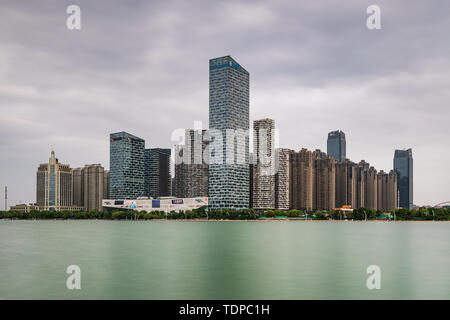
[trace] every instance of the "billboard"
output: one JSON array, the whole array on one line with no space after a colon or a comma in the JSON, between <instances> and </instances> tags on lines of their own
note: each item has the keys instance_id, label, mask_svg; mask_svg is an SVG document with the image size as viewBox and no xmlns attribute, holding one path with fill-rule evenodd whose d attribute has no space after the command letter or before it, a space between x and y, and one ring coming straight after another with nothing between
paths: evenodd
<instances>
[{"instance_id":1,"label":"billboard","mask_svg":"<svg viewBox=\"0 0 450 320\"><path fill-rule=\"evenodd\" d=\"M152 200L152 208L160 208L160 200Z\"/></svg>"}]
</instances>

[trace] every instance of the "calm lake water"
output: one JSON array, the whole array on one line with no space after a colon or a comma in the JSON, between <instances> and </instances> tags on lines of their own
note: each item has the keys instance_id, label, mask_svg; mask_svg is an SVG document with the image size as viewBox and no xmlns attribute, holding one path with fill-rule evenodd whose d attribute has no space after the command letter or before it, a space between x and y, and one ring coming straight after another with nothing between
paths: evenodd
<instances>
[{"instance_id":1,"label":"calm lake water","mask_svg":"<svg viewBox=\"0 0 450 320\"><path fill-rule=\"evenodd\" d=\"M450 223L444 222L253 222L85 221L0 221L0 299L450 299ZM66 285L66 267L77 264L81 269L81 290L67 290ZM378 265L381 269L381 290L368 290L366 285L368 265Z\"/></svg>"}]
</instances>

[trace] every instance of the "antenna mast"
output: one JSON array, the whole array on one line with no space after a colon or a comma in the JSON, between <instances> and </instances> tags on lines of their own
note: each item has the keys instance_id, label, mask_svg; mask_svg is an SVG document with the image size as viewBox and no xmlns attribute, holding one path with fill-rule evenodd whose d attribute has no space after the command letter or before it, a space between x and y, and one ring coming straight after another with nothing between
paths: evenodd
<instances>
[{"instance_id":1,"label":"antenna mast","mask_svg":"<svg viewBox=\"0 0 450 320\"><path fill-rule=\"evenodd\" d=\"M5 211L7 211L7 202L8 198L7 193L7 186L5 186Z\"/></svg>"}]
</instances>

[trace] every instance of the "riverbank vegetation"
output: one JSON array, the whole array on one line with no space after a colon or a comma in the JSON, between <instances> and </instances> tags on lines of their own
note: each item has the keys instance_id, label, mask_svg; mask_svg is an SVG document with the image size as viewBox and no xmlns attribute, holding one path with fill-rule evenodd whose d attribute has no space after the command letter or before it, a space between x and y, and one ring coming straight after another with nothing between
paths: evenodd
<instances>
[{"instance_id":1,"label":"riverbank vegetation","mask_svg":"<svg viewBox=\"0 0 450 320\"><path fill-rule=\"evenodd\" d=\"M216 220L242 220L273 219L308 220L384 220L417 221L431 220L440 221L450 221L450 208L422 208L410 210L406 209L397 209L390 212L382 212L367 208L360 208L349 212L334 211L304 212L300 210L291 210L287 211L273 210L258 212L252 209L234 210L210 210L207 212L203 210L190 210L177 212L173 211L168 213L161 211L146 212L140 211L107 211L101 212L95 211L32 211L27 213L15 211L0 211L0 219L26 219L30 220L41 219L94 219L117 220L151 220L156 219L179 220L207 219Z\"/></svg>"}]
</instances>

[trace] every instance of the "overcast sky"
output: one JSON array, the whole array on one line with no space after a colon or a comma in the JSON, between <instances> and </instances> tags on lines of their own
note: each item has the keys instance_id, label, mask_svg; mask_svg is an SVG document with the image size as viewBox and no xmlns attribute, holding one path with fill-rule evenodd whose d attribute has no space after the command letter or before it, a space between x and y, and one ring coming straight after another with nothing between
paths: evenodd
<instances>
[{"instance_id":1,"label":"overcast sky","mask_svg":"<svg viewBox=\"0 0 450 320\"><path fill-rule=\"evenodd\" d=\"M35 1L1 0L0 9L0 185L9 187L9 204L35 201L36 171L39 164L47 162L52 148L61 162L75 167L90 163L100 163L109 169L109 132L127 131L146 140L146 147L172 147L171 134L176 128L191 128L198 119L208 126L208 59L230 54L250 73L250 119L273 118L280 133L280 146L298 150L303 147L326 150L327 132L341 128L347 135L347 157L355 161L365 160L379 170L392 170L394 149L412 148L414 160L414 202L420 205L433 204L450 199L449 185L450 131L450 4L449 0L419 1L371 1L357 0L335 1L88 1ZM71 3L81 6L81 30L68 30L66 9ZM381 30L368 30L366 9L371 3L381 6Z\"/></svg>"}]
</instances>

